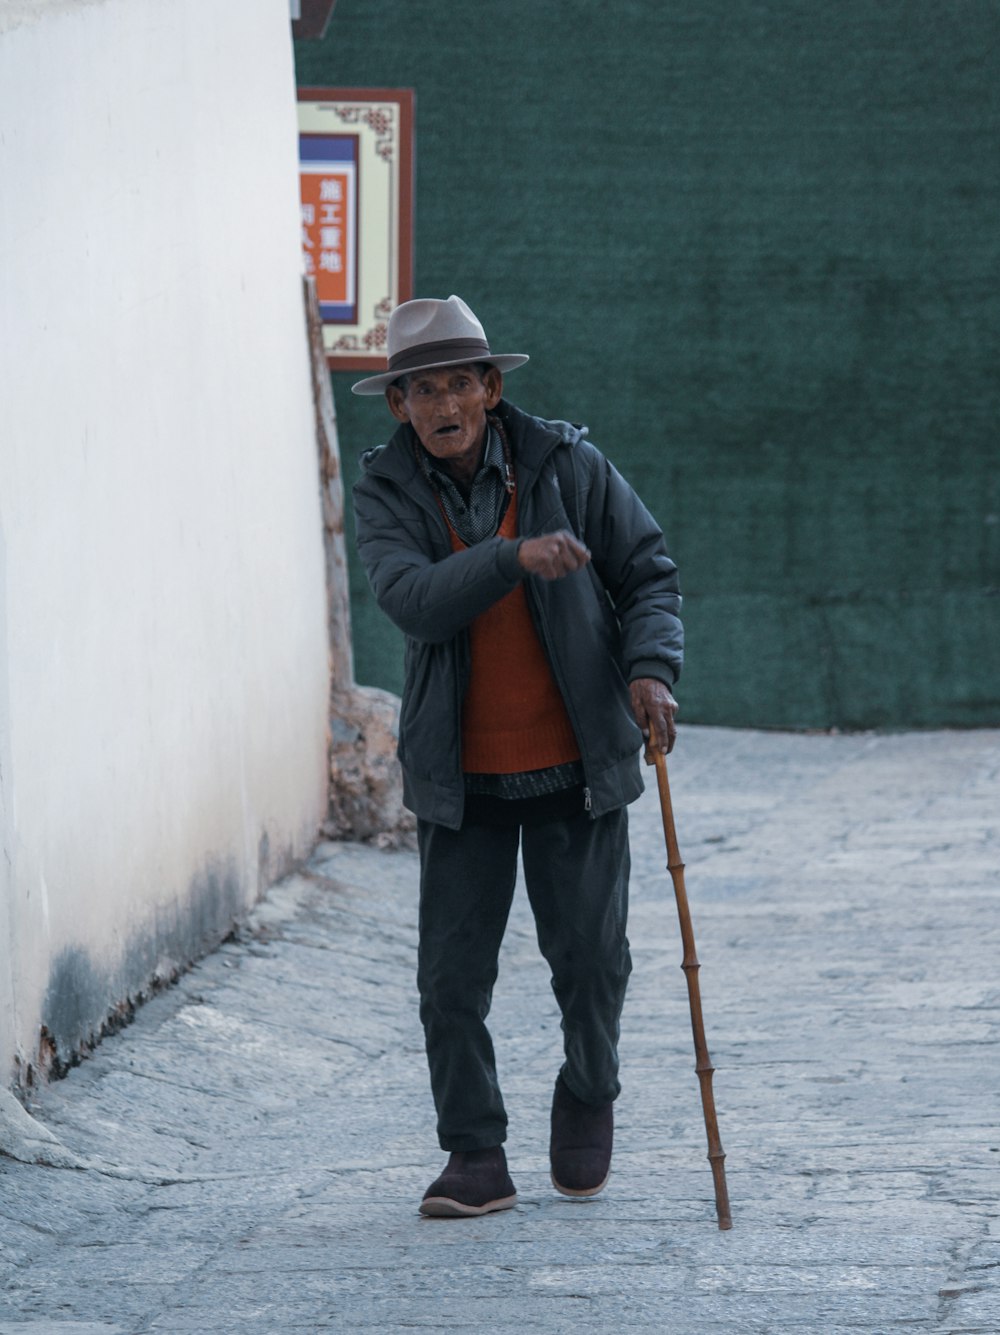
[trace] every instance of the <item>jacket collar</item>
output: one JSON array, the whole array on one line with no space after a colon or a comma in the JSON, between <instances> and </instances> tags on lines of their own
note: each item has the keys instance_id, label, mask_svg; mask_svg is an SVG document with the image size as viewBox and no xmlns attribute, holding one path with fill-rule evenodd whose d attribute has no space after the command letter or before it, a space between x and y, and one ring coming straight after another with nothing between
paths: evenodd
<instances>
[{"instance_id":1,"label":"jacket collar","mask_svg":"<svg viewBox=\"0 0 1000 1335\"><path fill-rule=\"evenodd\" d=\"M508 437L520 486L526 490L530 488L552 450L562 443L574 443L587 434L587 428L556 420L548 421L531 415L502 398L494 411L500 418ZM414 435L408 423L402 423L387 443L367 451L361 456L364 469L373 475L386 478L419 494L418 481L430 488L421 472L413 447Z\"/></svg>"}]
</instances>

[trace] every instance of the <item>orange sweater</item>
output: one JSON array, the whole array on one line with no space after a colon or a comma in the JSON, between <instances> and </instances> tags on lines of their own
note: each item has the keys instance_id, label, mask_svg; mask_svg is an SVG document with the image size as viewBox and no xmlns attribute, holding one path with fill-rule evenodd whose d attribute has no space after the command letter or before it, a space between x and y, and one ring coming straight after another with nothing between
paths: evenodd
<instances>
[{"instance_id":1,"label":"orange sweater","mask_svg":"<svg viewBox=\"0 0 1000 1335\"><path fill-rule=\"evenodd\" d=\"M470 628L471 674L462 712L462 763L464 772L508 774L536 770L580 759L580 753L569 717L530 614L523 585L519 585L473 621ZM498 533L510 539L517 533L516 493L511 500ZM449 522L452 547L456 552L465 546Z\"/></svg>"}]
</instances>

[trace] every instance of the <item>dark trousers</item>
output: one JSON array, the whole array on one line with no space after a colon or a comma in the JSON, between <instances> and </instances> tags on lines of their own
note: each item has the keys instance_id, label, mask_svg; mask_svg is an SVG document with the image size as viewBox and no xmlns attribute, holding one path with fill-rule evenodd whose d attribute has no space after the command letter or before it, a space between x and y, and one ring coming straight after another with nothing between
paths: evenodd
<instances>
[{"instance_id":1,"label":"dark trousers","mask_svg":"<svg viewBox=\"0 0 1000 1335\"><path fill-rule=\"evenodd\" d=\"M470 1150L498 1145L506 1139L507 1118L498 1084L492 1042L485 1023L498 970L498 955L513 897L520 840L527 888L541 951L551 968L553 989L561 1010L565 1060L561 1073L572 1093L587 1103L607 1103L619 1094L617 1047L622 1006L631 965L626 931L629 861L626 809L594 819L582 811L538 824L486 824L471 816L459 831L421 821L418 826L421 866L418 983L440 1145L445 1150Z\"/></svg>"}]
</instances>

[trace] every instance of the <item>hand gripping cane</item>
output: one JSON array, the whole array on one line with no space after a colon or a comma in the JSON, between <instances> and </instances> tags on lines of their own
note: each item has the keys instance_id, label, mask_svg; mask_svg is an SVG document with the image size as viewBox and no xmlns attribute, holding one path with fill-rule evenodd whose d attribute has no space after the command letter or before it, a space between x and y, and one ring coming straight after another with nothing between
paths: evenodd
<instances>
[{"instance_id":1,"label":"hand gripping cane","mask_svg":"<svg viewBox=\"0 0 1000 1335\"><path fill-rule=\"evenodd\" d=\"M650 728L650 744L656 768L663 825L668 858L667 868L672 878L679 918L683 949L682 967L687 981L696 1063L708 1143L708 1156L713 1176L719 1230L731 1230L732 1224L724 1166L725 1156L720 1139L712 1086L713 1069L705 1038L698 975L700 965L697 958L693 930L684 881L684 864L681 860L675 830L665 757L656 745L656 736Z\"/></svg>"}]
</instances>

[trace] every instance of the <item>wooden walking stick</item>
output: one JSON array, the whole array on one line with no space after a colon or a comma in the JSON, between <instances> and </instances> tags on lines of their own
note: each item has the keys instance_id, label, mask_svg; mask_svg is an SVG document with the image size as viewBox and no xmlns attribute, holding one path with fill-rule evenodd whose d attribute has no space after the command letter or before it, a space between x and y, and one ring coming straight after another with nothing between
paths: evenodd
<instances>
[{"instance_id":1,"label":"wooden walking stick","mask_svg":"<svg viewBox=\"0 0 1000 1335\"><path fill-rule=\"evenodd\" d=\"M713 1068L705 1039L698 975L700 964L697 958L693 930L684 879L684 864L681 859L676 836L665 757L656 744L656 737L650 728L650 744L656 768L662 818L668 858L667 868L671 875L678 911L683 948L682 968L685 974L689 998L696 1063L708 1143L708 1156L713 1176L719 1230L732 1229L732 1222L724 1167L725 1155L720 1139L712 1086Z\"/></svg>"}]
</instances>

